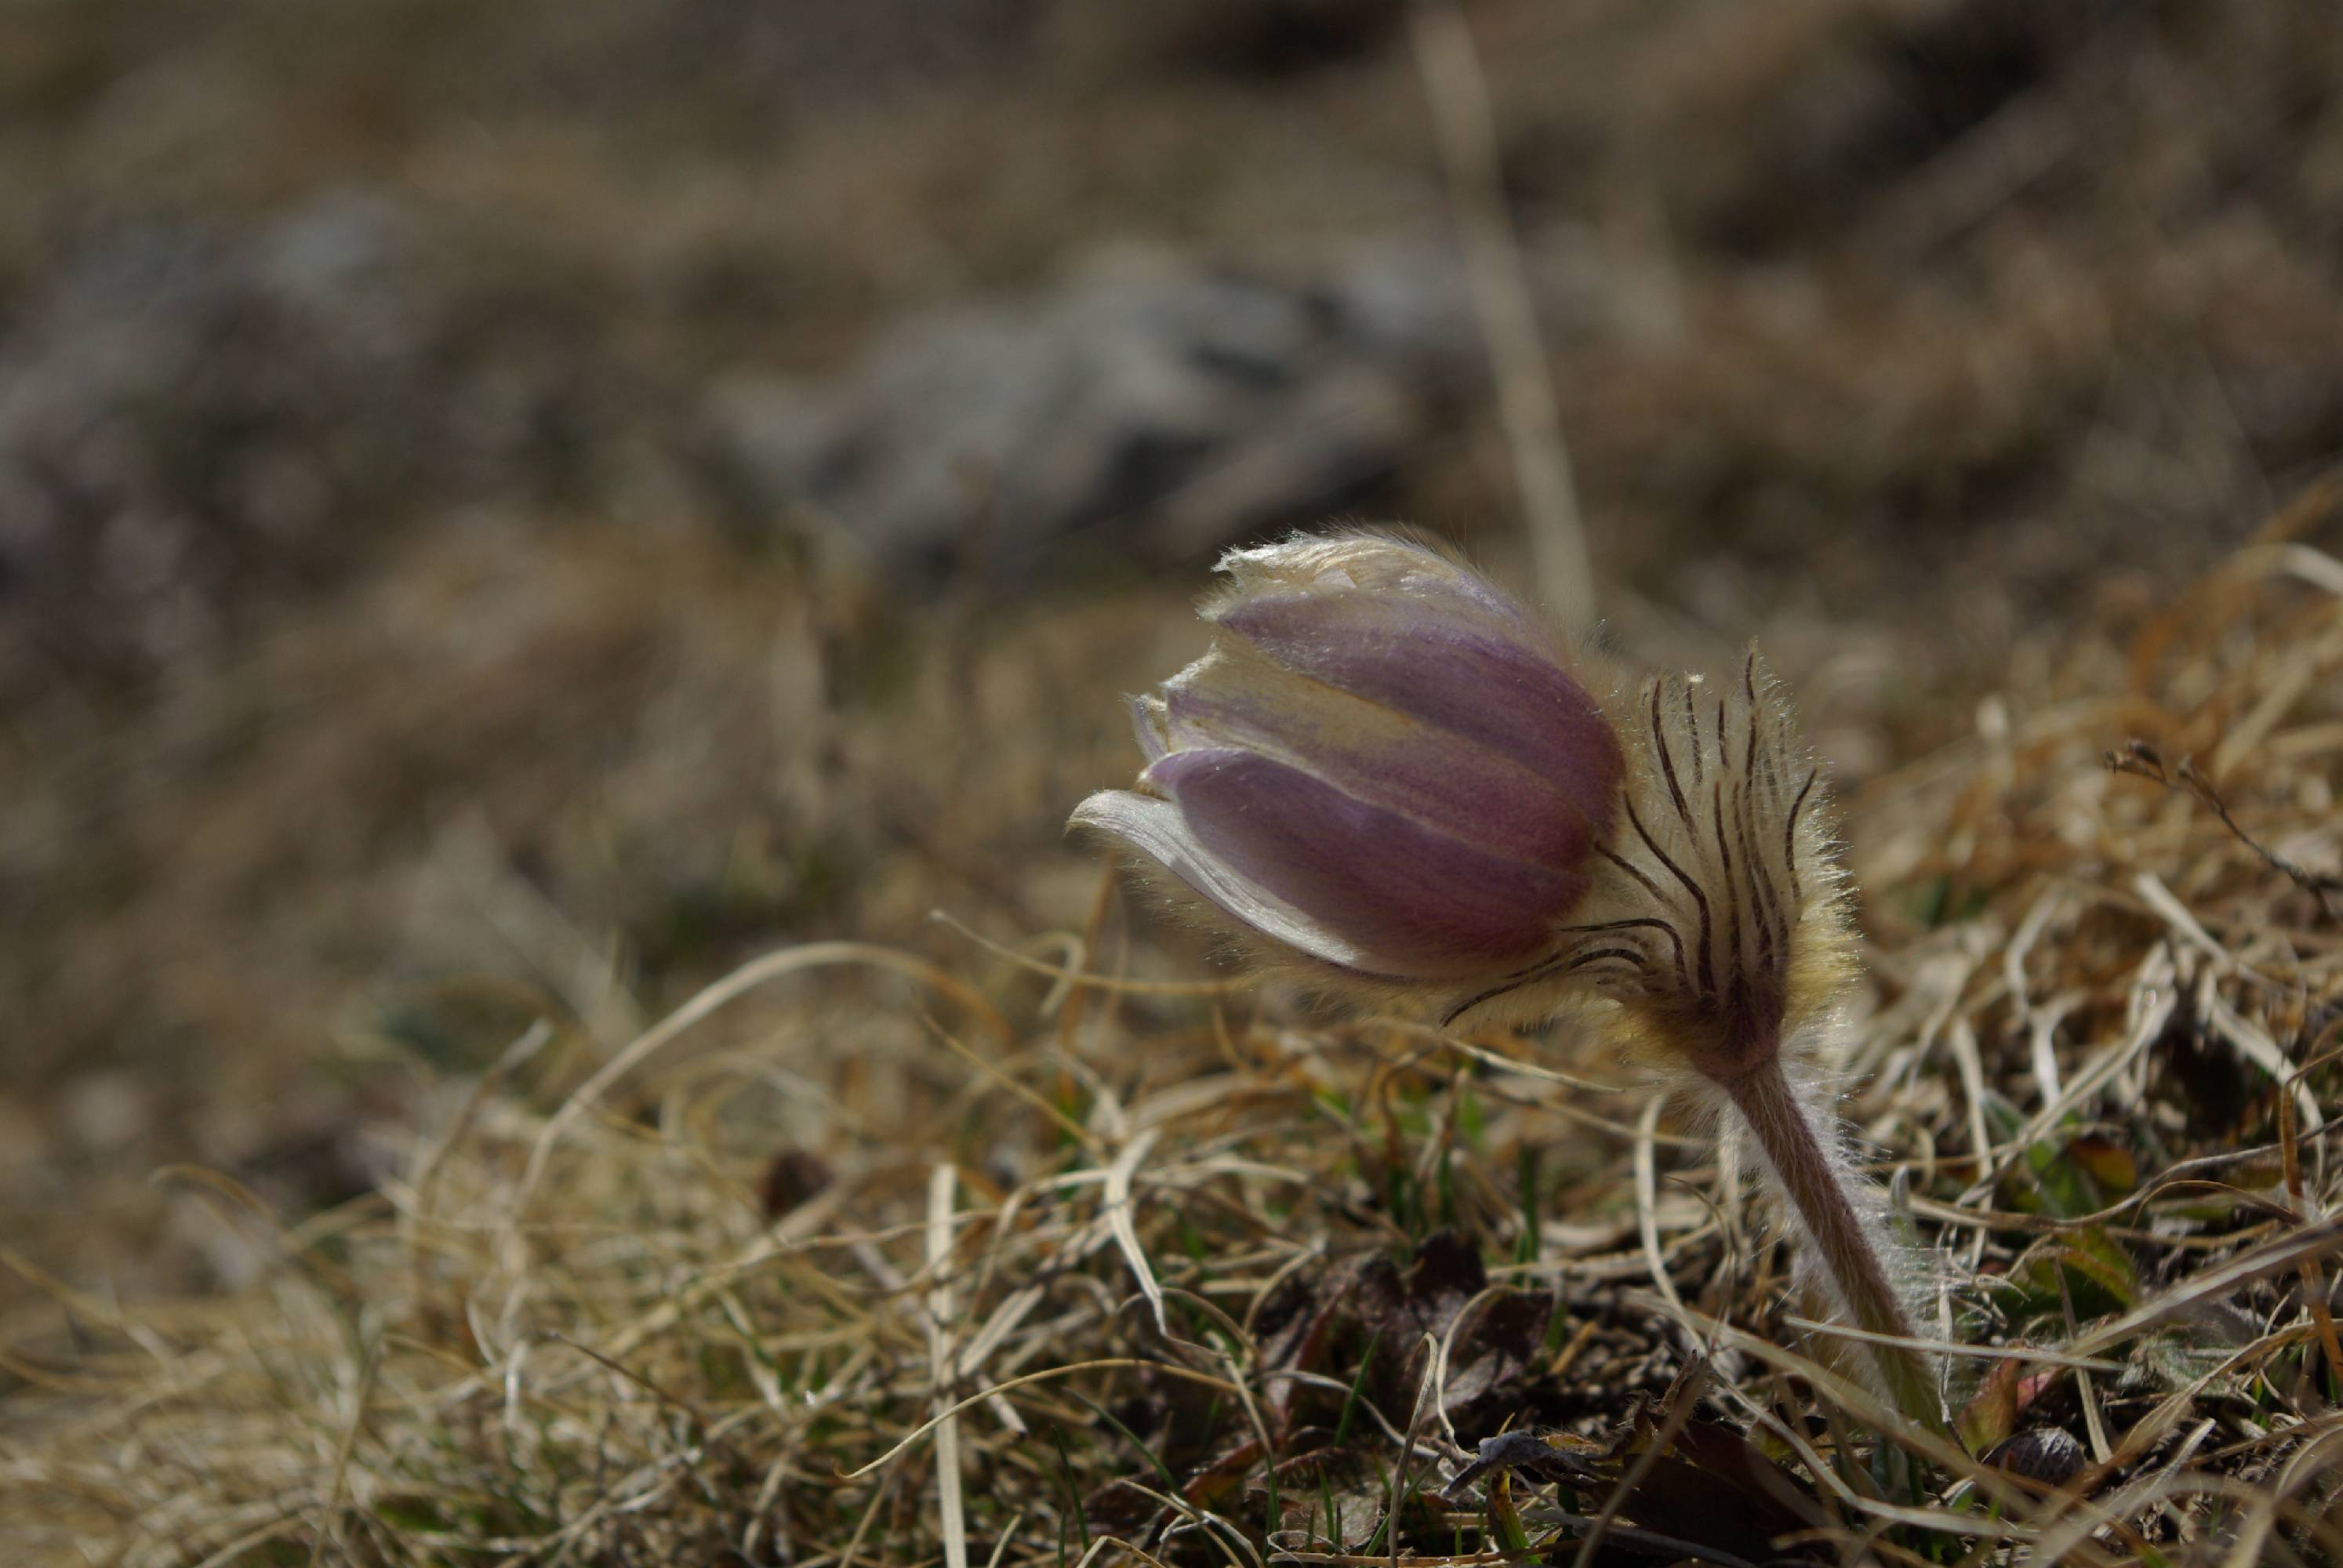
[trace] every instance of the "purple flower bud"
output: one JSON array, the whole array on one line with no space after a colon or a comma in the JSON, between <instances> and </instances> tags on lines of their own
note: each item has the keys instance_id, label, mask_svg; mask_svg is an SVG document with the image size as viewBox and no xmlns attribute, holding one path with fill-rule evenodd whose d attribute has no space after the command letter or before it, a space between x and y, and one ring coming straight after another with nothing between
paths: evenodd
<instances>
[{"instance_id":1,"label":"purple flower bud","mask_svg":"<svg viewBox=\"0 0 2343 1568\"><path fill-rule=\"evenodd\" d=\"M1620 745L1599 704L1560 664L1536 619L1468 569L1425 546L1380 536L1339 536L1229 553L1220 567L1234 582L1202 610L1218 633L1206 655L1132 709L1146 766L1135 789L1101 792L1081 804L1073 822L1111 832L1249 929L1318 960L1368 975L1423 981L1483 978L1544 951L1590 885L1589 859L1614 823L1624 771Z\"/></svg>"}]
</instances>

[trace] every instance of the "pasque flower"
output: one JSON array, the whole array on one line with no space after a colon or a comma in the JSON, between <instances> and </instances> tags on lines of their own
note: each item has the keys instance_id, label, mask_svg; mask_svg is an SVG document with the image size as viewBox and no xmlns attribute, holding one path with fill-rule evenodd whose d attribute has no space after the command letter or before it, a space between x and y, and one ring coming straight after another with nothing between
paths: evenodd
<instances>
[{"instance_id":1,"label":"pasque flower","mask_svg":"<svg viewBox=\"0 0 2343 1568\"><path fill-rule=\"evenodd\" d=\"M1618 719L1632 739L1623 831L1597 850L1606 869L1553 957L1525 976L1499 982L1486 996L1560 975L1615 1000L1625 1040L1644 1059L1681 1072L1703 1097L1727 1104L1805 1242L1800 1256L1808 1282L1845 1319L1874 1336L1868 1355L1875 1380L1916 1420L1941 1426L1943 1412L1937 1371L1925 1352L1894 1342L1913 1337L1896 1249L1881 1233L1876 1192L1849 1169L1841 1131L1812 1085L1793 1078L1788 1064L1813 1059L1836 1023L1855 975L1855 941L1817 765L1802 752L1786 696L1753 649L1735 680L1716 687L1690 675L1650 679Z\"/></svg>"},{"instance_id":2,"label":"pasque flower","mask_svg":"<svg viewBox=\"0 0 2343 1568\"><path fill-rule=\"evenodd\" d=\"M1469 570L1429 547L1401 538L1354 534L1231 552L1220 565L1232 582L1202 608L1216 633L1208 653L1132 709L1147 763L1135 789L1101 792L1082 802L1073 821L1116 835L1243 927L1333 970L1390 980L1471 982L1539 957L1590 890L1596 846L1613 830L1624 769L1620 745L1599 703L1563 666L1537 621Z\"/></svg>"},{"instance_id":3,"label":"pasque flower","mask_svg":"<svg viewBox=\"0 0 2343 1568\"><path fill-rule=\"evenodd\" d=\"M1871 1339L1870 1370L1908 1414L1936 1425L1943 1417L1935 1368L1912 1338L1893 1247L1882 1244L1874 1192L1846 1165L1835 1119L1788 1064L1812 1056L1835 1022L1855 974L1853 939L1818 768L1801 749L1786 698L1754 651L1733 681L1655 678L1632 694L1599 699L1577 678L1535 618L1449 556L1403 538L1343 534L1230 553L1220 565L1232 582L1202 608L1216 632L1206 655L1132 708L1146 765L1134 789L1093 794L1073 815L1161 866L1255 945L1430 1009L1446 1023L1483 1017L1544 1018L1578 1000L1605 1000L1624 1046L1729 1111L1805 1242L1801 1255L1815 1290Z\"/></svg>"}]
</instances>

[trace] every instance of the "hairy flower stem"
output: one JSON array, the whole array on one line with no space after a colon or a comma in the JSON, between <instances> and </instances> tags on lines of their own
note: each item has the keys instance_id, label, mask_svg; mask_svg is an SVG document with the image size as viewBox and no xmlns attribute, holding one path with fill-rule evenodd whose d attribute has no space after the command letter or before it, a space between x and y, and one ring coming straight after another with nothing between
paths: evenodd
<instances>
[{"instance_id":1,"label":"hairy flower stem","mask_svg":"<svg viewBox=\"0 0 2343 1568\"><path fill-rule=\"evenodd\" d=\"M1771 1055L1742 1077L1718 1082L1739 1111L1782 1189L1799 1215L1817 1261L1856 1329L1910 1340L1914 1331L1902 1301L1813 1116L1790 1083L1778 1058ZM1886 1391L1905 1412L1934 1430L1944 1422L1937 1385L1924 1352L1900 1345L1867 1344Z\"/></svg>"}]
</instances>

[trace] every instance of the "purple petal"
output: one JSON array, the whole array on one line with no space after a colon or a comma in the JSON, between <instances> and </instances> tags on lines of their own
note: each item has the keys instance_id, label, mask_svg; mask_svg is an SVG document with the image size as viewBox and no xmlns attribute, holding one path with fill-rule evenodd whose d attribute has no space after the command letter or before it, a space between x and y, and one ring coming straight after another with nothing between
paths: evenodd
<instances>
[{"instance_id":1,"label":"purple petal","mask_svg":"<svg viewBox=\"0 0 2343 1568\"><path fill-rule=\"evenodd\" d=\"M1165 699L1171 742L1178 748L1234 748L1270 756L1362 800L1499 858L1525 862L1567 875L1583 860L1604 826L1550 780L1482 743L1276 670L1215 658L1201 662L1167 685Z\"/></svg>"},{"instance_id":2,"label":"purple petal","mask_svg":"<svg viewBox=\"0 0 2343 1568\"><path fill-rule=\"evenodd\" d=\"M1349 943L1339 932L1314 920L1251 882L1198 842L1182 819L1179 808L1163 799L1130 791L1101 791L1086 799L1072 815L1071 825L1105 830L1161 864L1239 922L1298 950L1346 968L1367 970L1371 955Z\"/></svg>"},{"instance_id":3,"label":"purple petal","mask_svg":"<svg viewBox=\"0 0 2343 1568\"><path fill-rule=\"evenodd\" d=\"M1206 861L1252 891L1250 897L1295 911L1311 929L1298 936L1263 927L1271 934L1327 960L1395 978L1444 978L1479 971L1526 956L1551 940L1551 925L1574 904L1584 880L1482 852L1394 811L1371 804L1272 759L1232 749L1174 751L1148 769L1142 782L1163 792L1177 809L1190 859ZM1252 918L1169 859L1165 864L1242 920Z\"/></svg>"},{"instance_id":4,"label":"purple petal","mask_svg":"<svg viewBox=\"0 0 2343 1568\"><path fill-rule=\"evenodd\" d=\"M1547 779L1594 822L1607 828L1624 768L1619 744L1599 706L1588 692L1540 651L1497 634L1477 617L1445 616L1433 605L1362 593L1262 594L1230 603L1216 613L1218 624L1252 644L1278 664L1487 747Z\"/></svg>"}]
</instances>

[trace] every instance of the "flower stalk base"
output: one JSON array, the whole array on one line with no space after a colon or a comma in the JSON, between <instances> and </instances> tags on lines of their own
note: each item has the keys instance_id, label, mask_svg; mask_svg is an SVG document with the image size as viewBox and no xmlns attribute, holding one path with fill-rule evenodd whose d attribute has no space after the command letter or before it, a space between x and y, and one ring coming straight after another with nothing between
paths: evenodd
<instances>
[{"instance_id":1,"label":"flower stalk base","mask_svg":"<svg viewBox=\"0 0 2343 1568\"><path fill-rule=\"evenodd\" d=\"M1776 1057L1770 1057L1756 1069L1718 1085L1730 1099L1801 1222L1821 1276L1855 1329L1910 1340L1915 1334L1905 1304L1828 1141ZM1940 1394L1926 1352L1908 1346L1866 1343L1881 1382L1902 1412L1933 1429L1944 1424Z\"/></svg>"}]
</instances>

